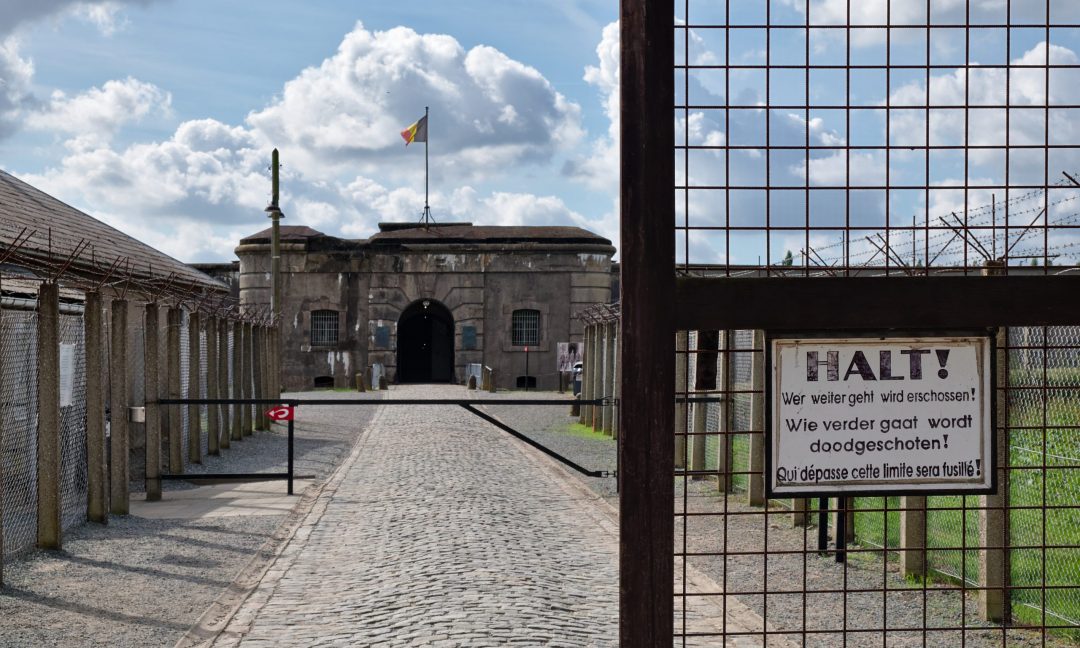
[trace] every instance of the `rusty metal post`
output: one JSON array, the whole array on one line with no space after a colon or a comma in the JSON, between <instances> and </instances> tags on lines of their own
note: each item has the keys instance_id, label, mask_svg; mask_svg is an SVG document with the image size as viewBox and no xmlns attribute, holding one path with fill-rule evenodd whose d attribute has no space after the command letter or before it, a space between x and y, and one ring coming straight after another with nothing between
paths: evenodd
<instances>
[{"instance_id":1,"label":"rusty metal post","mask_svg":"<svg viewBox=\"0 0 1080 648\"><path fill-rule=\"evenodd\" d=\"M146 304L144 311L144 396L145 418L145 496L147 501L157 501L161 499L161 466L162 462L161 441L161 416L157 402L160 395L159 388L159 305L154 302Z\"/></svg>"},{"instance_id":2,"label":"rusty metal post","mask_svg":"<svg viewBox=\"0 0 1080 648\"><path fill-rule=\"evenodd\" d=\"M103 311L101 294L96 291L85 292L84 312L83 317L85 349L87 478L87 520L106 524L108 516L107 494L108 490L108 460L106 454L105 418L104 414L105 398L102 382L103 365Z\"/></svg>"},{"instance_id":3,"label":"rusty metal post","mask_svg":"<svg viewBox=\"0 0 1080 648\"><path fill-rule=\"evenodd\" d=\"M180 342L182 321L181 310L176 307L169 307L167 314L166 347L168 382L167 394L170 399L181 399ZM181 474L184 470L182 439L182 430L181 405L167 405L167 412L169 448L169 472L173 474Z\"/></svg>"},{"instance_id":4,"label":"rusty metal post","mask_svg":"<svg viewBox=\"0 0 1080 648\"><path fill-rule=\"evenodd\" d=\"M189 362L188 398L196 399L201 396L201 346L200 341L201 335L200 316L196 310L189 314L188 327L188 333L189 346L188 350ZM188 404L188 462L195 464L201 464L202 454L202 430L201 405Z\"/></svg>"},{"instance_id":5,"label":"rusty metal post","mask_svg":"<svg viewBox=\"0 0 1080 648\"><path fill-rule=\"evenodd\" d=\"M128 336L128 301L113 299L111 305L110 386L110 436L111 466L110 491L110 510L113 515L127 515L129 511L129 438L128 409L130 405L130 376L128 370L127 340Z\"/></svg>"},{"instance_id":6,"label":"rusty metal post","mask_svg":"<svg viewBox=\"0 0 1080 648\"><path fill-rule=\"evenodd\" d=\"M46 282L39 285L37 311L37 416L37 547L45 549L60 549L62 544L61 533L61 496L60 492L61 466L59 363L59 295L57 283Z\"/></svg>"},{"instance_id":7,"label":"rusty metal post","mask_svg":"<svg viewBox=\"0 0 1080 648\"><path fill-rule=\"evenodd\" d=\"M675 183L671 107L675 102L672 70L674 65L674 34L671 7L646 0L622 0L620 7L620 254L633 262L621 264L622 379L623 415L619 448L620 484L620 622L619 645L625 648L651 647L672 644L674 563L673 557L674 499L672 424L674 417L675 350L674 345L674 248L671 237L675 222L672 188Z\"/></svg>"},{"instance_id":8,"label":"rusty metal post","mask_svg":"<svg viewBox=\"0 0 1080 648\"><path fill-rule=\"evenodd\" d=\"M207 318L206 325L206 355L205 359L206 367L206 389L207 399L218 399L218 362L217 351L218 345L217 318L212 316ZM209 455L220 455L219 439L220 434L219 417L219 405L213 404L207 404L207 451Z\"/></svg>"}]
</instances>

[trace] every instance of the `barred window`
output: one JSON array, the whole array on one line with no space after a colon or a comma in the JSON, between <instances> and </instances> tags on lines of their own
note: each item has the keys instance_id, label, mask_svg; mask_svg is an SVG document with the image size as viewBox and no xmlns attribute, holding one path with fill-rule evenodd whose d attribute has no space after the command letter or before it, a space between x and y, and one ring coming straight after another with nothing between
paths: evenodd
<instances>
[{"instance_id":1,"label":"barred window","mask_svg":"<svg viewBox=\"0 0 1080 648\"><path fill-rule=\"evenodd\" d=\"M336 345L339 339L338 332L338 312L334 310L319 310L311 312L311 346L323 346Z\"/></svg>"},{"instance_id":2,"label":"barred window","mask_svg":"<svg viewBox=\"0 0 1080 648\"><path fill-rule=\"evenodd\" d=\"M539 344L541 336L540 333L540 311L531 309L519 309L512 312L512 326L511 337L513 346L534 346Z\"/></svg>"}]
</instances>

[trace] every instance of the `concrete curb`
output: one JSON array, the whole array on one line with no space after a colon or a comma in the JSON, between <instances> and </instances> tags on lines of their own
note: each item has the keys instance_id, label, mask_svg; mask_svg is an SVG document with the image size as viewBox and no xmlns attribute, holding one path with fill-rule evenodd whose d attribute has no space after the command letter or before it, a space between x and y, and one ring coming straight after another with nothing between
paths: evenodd
<instances>
[{"instance_id":1,"label":"concrete curb","mask_svg":"<svg viewBox=\"0 0 1080 648\"><path fill-rule=\"evenodd\" d=\"M382 417L385 407L377 406L378 410L358 437L349 455L323 484L309 487L283 522L229 586L175 645L175 648L205 648L211 646L237 646L250 629L252 622L268 599L277 583L292 564L296 556L302 549L314 525L318 523L347 471L359 457L372 429Z\"/></svg>"}]
</instances>

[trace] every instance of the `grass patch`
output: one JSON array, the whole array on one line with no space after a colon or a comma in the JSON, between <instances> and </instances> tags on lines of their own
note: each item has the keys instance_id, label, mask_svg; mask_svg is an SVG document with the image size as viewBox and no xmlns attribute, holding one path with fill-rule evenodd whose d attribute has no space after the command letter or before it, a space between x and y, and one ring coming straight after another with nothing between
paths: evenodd
<instances>
[{"instance_id":1,"label":"grass patch","mask_svg":"<svg viewBox=\"0 0 1080 648\"><path fill-rule=\"evenodd\" d=\"M578 423L574 423L556 430L567 435L582 438L601 441L613 441L613 438L601 432L594 431L591 427Z\"/></svg>"}]
</instances>

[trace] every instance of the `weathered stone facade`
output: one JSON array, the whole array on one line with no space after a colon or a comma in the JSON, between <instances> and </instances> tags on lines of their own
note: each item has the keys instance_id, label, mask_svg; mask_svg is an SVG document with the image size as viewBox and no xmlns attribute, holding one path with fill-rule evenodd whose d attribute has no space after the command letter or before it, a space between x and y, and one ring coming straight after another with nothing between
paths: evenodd
<instances>
[{"instance_id":1,"label":"weathered stone facade","mask_svg":"<svg viewBox=\"0 0 1080 648\"><path fill-rule=\"evenodd\" d=\"M578 227L494 227L457 223L427 225L386 223L368 240L342 240L305 227L282 227L283 376L285 389L309 389L315 386L354 387L356 374L379 362L391 382L465 382L469 363L492 367L498 388L512 388L524 385L528 355L530 383L541 389L558 388L557 342L582 342L584 326L573 316L586 306L612 299L612 242ZM243 306L258 307L270 303L270 230L243 239L236 251L240 261L240 298Z\"/></svg>"}]
</instances>

